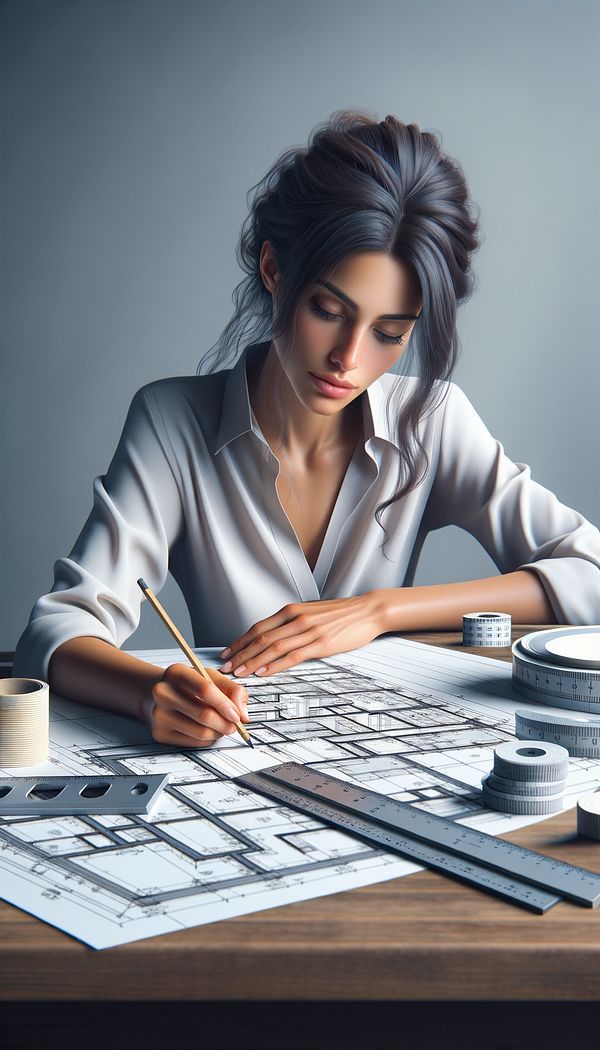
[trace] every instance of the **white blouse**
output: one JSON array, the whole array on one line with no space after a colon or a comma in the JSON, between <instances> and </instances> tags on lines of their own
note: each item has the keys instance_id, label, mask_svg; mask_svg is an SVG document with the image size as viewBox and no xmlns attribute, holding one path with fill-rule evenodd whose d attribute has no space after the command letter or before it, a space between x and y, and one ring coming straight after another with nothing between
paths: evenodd
<instances>
[{"instance_id":1,"label":"white blouse","mask_svg":"<svg viewBox=\"0 0 600 1050\"><path fill-rule=\"evenodd\" d=\"M582 515L559 502L554 493L532 480L529 465L511 462L459 386L449 381L441 404L421 421L418 432L430 463L423 482L382 513L389 540L383 553L384 533L373 516L376 508L398 488L397 439L387 426L385 406L389 390L399 383L402 400L412 391L416 378L386 373L361 395L365 441L359 441L342 483L313 572L275 490L278 464L260 429L249 400L245 359L267 351L269 342L248 345L233 368L206 375L161 378L138 389L132 400L117 448L106 474L93 479L93 507L69 555L54 562L54 587L36 601L16 650L12 675L47 679L49 659L57 646L76 636L96 636L120 647L138 626L143 595L136 581L141 576L157 594L171 571L187 602L196 646L223 646L287 603L353 596L378 588L410 587L427 533L453 523L475 536L503 574L524 567L538 573L559 623L591 624L600 623L600 531Z\"/></svg>"}]
</instances>

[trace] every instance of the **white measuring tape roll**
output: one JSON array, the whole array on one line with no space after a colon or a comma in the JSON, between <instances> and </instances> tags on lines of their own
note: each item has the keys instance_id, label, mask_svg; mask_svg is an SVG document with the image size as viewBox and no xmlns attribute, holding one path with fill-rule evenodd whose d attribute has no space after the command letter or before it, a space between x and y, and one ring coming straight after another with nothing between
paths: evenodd
<instances>
[{"instance_id":1,"label":"white measuring tape roll","mask_svg":"<svg viewBox=\"0 0 600 1050\"><path fill-rule=\"evenodd\" d=\"M569 626L530 633L515 641L512 647L512 685L517 692L540 703L589 712L600 712L600 625L590 626Z\"/></svg>"},{"instance_id":2,"label":"white measuring tape roll","mask_svg":"<svg viewBox=\"0 0 600 1050\"><path fill-rule=\"evenodd\" d=\"M492 791L510 795L523 796L541 796L564 790L566 783L565 779L550 782L536 781L528 781L504 778L493 771L487 774L487 788Z\"/></svg>"},{"instance_id":3,"label":"white measuring tape roll","mask_svg":"<svg viewBox=\"0 0 600 1050\"><path fill-rule=\"evenodd\" d=\"M568 771L569 756L566 749L556 744L545 742L524 742L513 740L503 742L496 747L494 757L494 774L510 780L519 780L550 783L565 779Z\"/></svg>"},{"instance_id":4,"label":"white measuring tape roll","mask_svg":"<svg viewBox=\"0 0 600 1050\"><path fill-rule=\"evenodd\" d=\"M549 740L559 744L567 750L570 756L600 759L600 720L579 720L561 716L522 709L515 712L515 734L520 739Z\"/></svg>"},{"instance_id":5,"label":"white measuring tape roll","mask_svg":"<svg viewBox=\"0 0 600 1050\"><path fill-rule=\"evenodd\" d=\"M542 742L522 743L518 740L504 742L497 746L494 753L494 769L482 779L482 795L484 803L491 808L509 813L539 815L560 811L563 806L563 797L568 767L568 752L559 745Z\"/></svg>"},{"instance_id":6,"label":"white measuring tape roll","mask_svg":"<svg viewBox=\"0 0 600 1050\"><path fill-rule=\"evenodd\" d=\"M593 839L600 840L600 791L592 791L582 796L577 803L577 830L579 834L585 837Z\"/></svg>"},{"instance_id":7,"label":"white measuring tape roll","mask_svg":"<svg viewBox=\"0 0 600 1050\"><path fill-rule=\"evenodd\" d=\"M463 615L463 645L473 647L499 647L511 645L511 618L509 614L492 611L486 612L474 612Z\"/></svg>"},{"instance_id":8,"label":"white measuring tape roll","mask_svg":"<svg viewBox=\"0 0 600 1050\"><path fill-rule=\"evenodd\" d=\"M560 811L563 805L563 789L553 792L549 792L544 795L528 796L494 791L489 786L490 773L482 779L483 800L491 808L515 814L530 814L534 815L545 814Z\"/></svg>"}]
</instances>

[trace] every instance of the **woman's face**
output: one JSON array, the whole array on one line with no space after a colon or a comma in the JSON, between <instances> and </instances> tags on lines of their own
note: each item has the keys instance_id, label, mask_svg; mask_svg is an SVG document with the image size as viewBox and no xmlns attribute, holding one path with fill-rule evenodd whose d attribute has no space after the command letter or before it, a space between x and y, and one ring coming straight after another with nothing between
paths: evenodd
<instances>
[{"instance_id":1,"label":"woman's face","mask_svg":"<svg viewBox=\"0 0 600 1050\"><path fill-rule=\"evenodd\" d=\"M297 398L310 411L325 415L335 414L354 400L369 386L392 367L404 352L422 304L420 285L411 268L383 253L362 252L347 257L329 278L329 287L314 283L303 295L297 307L296 328L292 353L287 361L281 351L286 347L280 338L273 340L275 351ZM333 387L318 381L318 377L350 385ZM392 318L383 315L404 315Z\"/></svg>"}]
</instances>

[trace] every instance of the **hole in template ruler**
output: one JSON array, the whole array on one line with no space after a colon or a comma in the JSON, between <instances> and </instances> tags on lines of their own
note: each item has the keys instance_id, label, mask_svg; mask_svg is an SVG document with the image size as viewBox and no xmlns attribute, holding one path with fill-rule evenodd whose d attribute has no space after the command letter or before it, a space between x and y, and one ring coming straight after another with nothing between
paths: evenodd
<instances>
[{"instance_id":1,"label":"hole in template ruler","mask_svg":"<svg viewBox=\"0 0 600 1050\"><path fill-rule=\"evenodd\" d=\"M148 791L148 785L144 783L137 783L131 790L132 795L141 795Z\"/></svg>"},{"instance_id":2,"label":"hole in template ruler","mask_svg":"<svg viewBox=\"0 0 600 1050\"><path fill-rule=\"evenodd\" d=\"M31 788L27 795L28 798L33 798L37 800L46 800L53 799L63 791L66 785L62 784L57 786L42 783L38 783Z\"/></svg>"},{"instance_id":3,"label":"hole in template ruler","mask_svg":"<svg viewBox=\"0 0 600 1050\"><path fill-rule=\"evenodd\" d=\"M13 785L0 784L0 798L2 798L9 794L13 789Z\"/></svg>"},{"instance_id":4,"label":"hole in template ruler","mask_svg":"<svg viewBox=\"0 0 600 1050\"><path fill-rule=\"evenodd\" d=\"M80 796L87 798L99 798L106 794L110 787L110 783L106 782L105 783L95 784L89 784L80 791Z\"/></svg>"}]
</instances>

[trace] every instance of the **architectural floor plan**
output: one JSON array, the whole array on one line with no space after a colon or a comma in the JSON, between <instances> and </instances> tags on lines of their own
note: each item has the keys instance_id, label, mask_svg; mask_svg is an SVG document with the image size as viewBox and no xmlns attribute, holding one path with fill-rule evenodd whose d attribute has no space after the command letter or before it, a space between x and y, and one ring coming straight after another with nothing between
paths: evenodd
<instances>
[{"instance_id":1,"label":"architectural floor plan","mask_svg":"<svg viewBox=\"0 0 600 1050\"><path fill-rule=\"evenodd\" d=\"M135 720L55 697L51 698L50 761L41 766L0 771L7 775L169 773L170 781L150 815L0 817L0 897L97 949L394 878L421 870L419 866L230 782L233 777L293 759L496 835L546 818L509 816L483 807L480 780L492 767L495 745L514 736L514 710L534 706L512 691L510 664L395 638L382 638L354 653L309 662L272 677L239 679L248 687L252 750L236 735L221 739L216 746L185 751L154 742L148 730ZM600 761L571 759L563 808L574 806L580 795L600 785ZM136 651L134 655L165 667L184 658L179 649ZM195 650L206 665L219 666L218 650ZM558 708L535 708L556 713Z\"/></svg>"}]
</instances>

